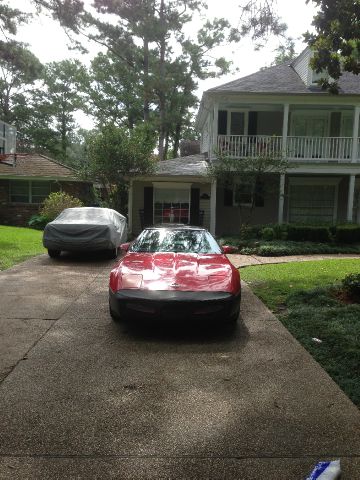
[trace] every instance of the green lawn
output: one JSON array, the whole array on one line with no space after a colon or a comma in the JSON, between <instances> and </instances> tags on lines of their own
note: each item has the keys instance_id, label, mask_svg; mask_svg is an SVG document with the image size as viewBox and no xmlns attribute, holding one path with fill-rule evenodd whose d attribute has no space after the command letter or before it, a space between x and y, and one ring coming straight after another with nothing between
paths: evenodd
<instances>
[{"instance_id":1,"label":"green lawn","mask_svg":"<svg viewBox=\"0 0 360 480\"><path fill-rule=\"evenodd\" d=\"M344 303L338 299L339 283L344 276L349 273L360 273L360 260L347 259L339 260L328 260L248 267L241 270L242 277L265 303L278 314L278 318L338 384L355 404L360 405L360 380L359 375L360 353L360 305Z\"/></svg>"},{"instance_id":2,"label":"green lawn","mask_svg":"<svg viewBox=\"0 0 360 480\"><path fill-rule=\"evenodd\" d=\"M0 270L4 270L33 256L40 254L45 253L45 249L42 245L42 231L35 230L27 228L0 226Z\"/></svg>"},{"instance_id":3,"label":"green lawn","mask_svg":"<svg viewBox=\"0 0 360 480\"><path fill-rule=\"evenodd\" d=\"M340 282L344 276L350 273L360 273L360 259L331 259L333 260L299 262L295 263L273 264L247 267L241 269L241 276L251 287L255 294L264 301L271 310L276 310L280 305L284 304L288 295L296 291L311 289Z\"/></svg>"}]
</instances>

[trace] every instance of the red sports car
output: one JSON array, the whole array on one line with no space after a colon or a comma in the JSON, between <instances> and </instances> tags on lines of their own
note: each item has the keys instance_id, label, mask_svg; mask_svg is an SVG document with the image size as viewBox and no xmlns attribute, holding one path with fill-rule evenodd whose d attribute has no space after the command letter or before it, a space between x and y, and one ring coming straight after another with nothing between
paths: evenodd
<instances>
[{"instance_id":1,"label":"red sports car","mask_svg":"<svg viewBox=\"0 0 360 480\"><path fill-rule=\"evenodd\" d=\"M208 231L202 228L177 225L154 227L145 229L133 243L120 246L128 253L115 265L110 275L109 292L110 315L115 319L121 318L148 317L170 319L221 319L226 322L236 322L239 315L241 292L239 271L231 264L225 254L231 252L231 247L220 247Z\"/></svg>"}]
</instances>

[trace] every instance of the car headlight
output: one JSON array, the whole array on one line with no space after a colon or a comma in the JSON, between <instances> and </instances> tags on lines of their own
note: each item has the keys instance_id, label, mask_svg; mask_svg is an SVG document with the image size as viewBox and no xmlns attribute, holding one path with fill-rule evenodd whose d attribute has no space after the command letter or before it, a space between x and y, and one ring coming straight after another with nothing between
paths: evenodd
<instances>
[{"instance_id":1,"label":"car headlight","mask_svg":"<svg viewBox=\"0 0 360 480\"><path fill-rule=\"evenodd\" d=\"M140 288L142 283L143 277L141 274L124 274L126 275L122 275L122 281L121 283L122 289L133 289Z\"/></svg>"}]
</instances>

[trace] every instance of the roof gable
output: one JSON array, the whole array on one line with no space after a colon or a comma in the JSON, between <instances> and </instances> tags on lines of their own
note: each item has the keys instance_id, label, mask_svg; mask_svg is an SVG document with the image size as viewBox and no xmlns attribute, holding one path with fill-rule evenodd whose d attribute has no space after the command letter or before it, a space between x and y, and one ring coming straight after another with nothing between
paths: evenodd
<instances>
[{"instance_id":1,"label":"roof gable","mask_svg":"<svg viewBox=\"0 0 360 480\"><path fill-rule=\"evenodd\" d=\"M295 61L290 65L286 63L266 68L250 75L235 80L208 90L208 93L216 92L233 93L258 93L281 94L314 94L331 95L316 85L307 86L296 70L298 65ZM339 80L339 94L356 95L360 95L360 76L355 75L345 71Z\"/></svg>"}]
</instances>

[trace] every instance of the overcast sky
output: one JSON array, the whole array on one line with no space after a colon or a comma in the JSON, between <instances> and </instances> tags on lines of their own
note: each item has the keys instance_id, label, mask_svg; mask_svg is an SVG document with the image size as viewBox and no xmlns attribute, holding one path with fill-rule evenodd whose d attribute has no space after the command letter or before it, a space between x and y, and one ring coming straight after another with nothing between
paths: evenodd
<instances>
[{"instance_id":1,"label":"overcast sky","mask_svg":"<svg viewBox=\"0 0 360 480\"><path fill-rule=\"evenodd\" d=\"M67 47L68 39L61 27L48 16L35 16L31 23L19 28L18 39L28 43L32 51L43 63L62 60L66 58L78 58L87 64L97 51L97 47L92 47L90 55L86 57L74 51L69 51ZM239 44L227 46L216 50L216 56L223 56L233 61L233 66L239 68L239 72L216 79L209 79L200 83L199 97L203 91L242 76L250 74L271 63L274 57L274 49L279 45L280 39L270 39L262 49L255 51L254 46L250 40L244 39ZM277 0L277 8L283 20L288 26L288 34L294 38L298 38L305 32L310 29L315 10L311 3L306 5L305 0ZM227 17L233 24L239 16L239 5L242 0L208 0L208 9L205 13L209 18L218 17ZM30 0L12 0L10 5L24 11L33 11ZM83 117L79 117L78 121L86 128L92 125ZM305 46L300 38L296 43L297 49L299 53ZM193 32L198 29L200 24L198 19L194 19L192 28ZM84 0L84 4L91 4L93 0Z\"/></svg>"}]
</instances>

